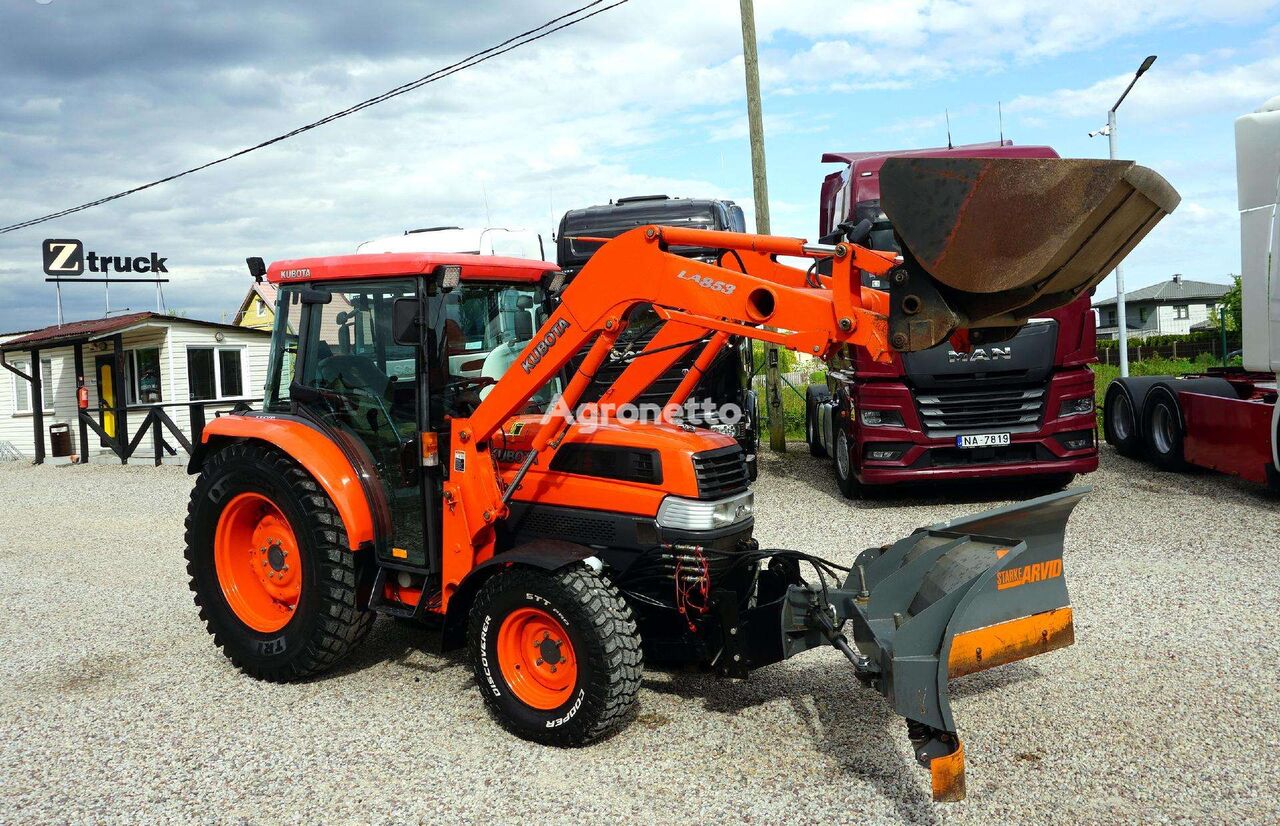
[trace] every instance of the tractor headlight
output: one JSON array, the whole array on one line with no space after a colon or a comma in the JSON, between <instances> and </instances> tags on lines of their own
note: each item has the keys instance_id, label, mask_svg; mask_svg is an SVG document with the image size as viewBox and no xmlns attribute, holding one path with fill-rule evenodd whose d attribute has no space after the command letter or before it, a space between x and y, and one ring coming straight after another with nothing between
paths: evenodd
<instances>
[{"instance_id":1,"label":"tractor headlight","mask_svg":"<svg viewBox=\"0 0 1280 826\"><path fill-rule=\"evenodd\" d=\"M658 527L689 531L709 531L729 526L750 519L753 513L753 492L747 491L724 499L712 501L703 501L671 496L664 497L657 514L656 520Z\"/></svg>"}]
</instances>

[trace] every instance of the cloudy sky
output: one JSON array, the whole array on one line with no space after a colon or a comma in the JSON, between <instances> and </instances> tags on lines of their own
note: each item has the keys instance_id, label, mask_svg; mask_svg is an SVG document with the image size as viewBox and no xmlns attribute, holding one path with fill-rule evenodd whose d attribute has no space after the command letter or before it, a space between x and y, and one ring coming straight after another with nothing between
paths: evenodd
<instances>
[{"instance_id":1,"label":"cloudy sky","mask_svg":"<svg viewBox=\"0 0 1280 826\"><path fill-rule=\"evenodd\" d=\"M100 253L167 256L173 280L166 291L169 309L213 321L233 315L247 286L244 257L280 258L349 252L362 240L436 224L527 226L549 235L563 210L633 194L712 196L752 202L736 0L632 0L618 9L431 86L212 170L73 216L0 236L0 331L27 329L54 322L54 289L41 281L40 240L75 236ZM957 144L997 138L996 102L1004 101L1005 135L1020 143L1050 143L1064 156L1106 156L1106 138L1087 138L1145 54L1160 57L1120 110L1120 154L1156 168L1183 193L1183 205L1128 260L1131 289L1183 272L1189 278L1223 281L1240 267L1231 120L1280 92L1280 2L1269 0L930 1L757 0L773 230L779 234L815 236L822 152L931 146L945 143L944 108ZM565 12L586 0L379 1L277 0L256 3L6 0L0 8L0 226L71 206L210 160L389 89ZM68 318L100 317L104 309L101 287L85 285L63 293ZM152 309L151 288L114 288L111 308Z\"/></svg>"}]
</instances>

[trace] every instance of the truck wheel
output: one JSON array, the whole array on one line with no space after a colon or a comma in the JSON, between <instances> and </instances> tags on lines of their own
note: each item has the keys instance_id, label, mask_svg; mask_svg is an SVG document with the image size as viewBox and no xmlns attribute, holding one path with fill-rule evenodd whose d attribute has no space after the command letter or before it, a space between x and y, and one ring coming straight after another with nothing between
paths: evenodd
<instances>
[{"instance_id":1,"label":"truck wheel","mask_svg":"<svg viewBox=\"0 0 1280 826\"><path fill-rule=\"evenodd\" d=\"M476 680L489 710L503 726L521 738L550 745L575 746L592 742L620 727L636 703L643 668L640 637L630 608L614 586L586 566L577 565L550 573L516 566L494 576L479 591L469 617L469 641Z\"/></svg>"},{"instance_id":2,"label":"truck wheel","mask_svg":"<svg viewBox=\"0 0 1280 826\"><path fill-rule=\"evenodd\" d=\"M835 467L838 486L842 494L849 499L859 499L865 496L865 488L857 479L852 467L853 463L846 429L838 428L835 443Z\"/></svg>"},{"instance_id":3,"label":"truck wheel","mask_svg":"<svg viewBox=\"0 0 1280 826\"><path fill-rule=\"evenodd\" d=\"M1176 399L1166 388L1156 387L1148 396L1144 410L1145 437L1148 455L1156 466L1165 471L1184 471L1187 466L1183 453L1183 431Z\"/></svg>"},{"instance_id":4,"label":"truck wheel","mask_svg":"<svg viewBox=\"0 0 1280 826\"><path fill-rule=\"evenodd\" d=\"M829 397L829 392L824 388L820 389L810 385L806 390L806 438L811 456L824 459L827 455L819 425L818 405Z\"/></svg>"},{"instance_id":5,"label":"truck wheel","mask_svg":"<svg viewBox=\"0 0 1280 826\"><path fill-rule=\"evenodd\" d=\"M1137 426L1137 418L1132 401L1128 392L1116 382L1112 382L1106 392L1104 399L1104 408L1103 425L1105 439L1122 455L1132 458L1139 458L1142 452L1142 439Z\"/></svg>"},{"instance_id":6,"label":"truck wheel","mask_svg":"<svg viewBox=\"0 0 1280 826\"><path fill-rule=\"evenodd\" d=\"M332 502L306 471L279 450L252 443L230 445L207 459L191 494L186 522L186 556L190 585L200 616L216 644L238 669L258 679L280 682L303 678L328 669L348 654L369 631L374 615L361 607L357 595L358 558L349 548L346 532Z\"/></svg>"}]
</instances>

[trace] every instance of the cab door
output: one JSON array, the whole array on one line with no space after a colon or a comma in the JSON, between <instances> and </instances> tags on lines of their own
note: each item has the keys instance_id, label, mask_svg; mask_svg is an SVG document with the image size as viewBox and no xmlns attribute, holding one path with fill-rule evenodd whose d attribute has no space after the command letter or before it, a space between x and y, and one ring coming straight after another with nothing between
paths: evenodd
<instances>
[{"instance_id":1,"label":"cab door","mask_svg":"<svg viewBox=\"0 0 1280 826\"><path fill-rule=\"evenodd\" d=\"M293 380L288 393L293 411L320 424L330 432L366 480L374 499L384 498L391 523L380 527L376 551L382 565L424 572L430 567L425 516L420 434L423 428L419 383L423 376L421 347L395 343L392 332L393 303L400 298L419 300L417 279L391 279L348 284L314 285L304 291Z\"/></svg>"}]
</instances>

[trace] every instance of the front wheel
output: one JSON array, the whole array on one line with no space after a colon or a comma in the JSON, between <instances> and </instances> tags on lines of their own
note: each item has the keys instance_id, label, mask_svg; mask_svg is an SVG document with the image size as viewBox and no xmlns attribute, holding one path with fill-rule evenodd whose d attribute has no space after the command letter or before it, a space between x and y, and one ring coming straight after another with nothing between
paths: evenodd
<instances>
[{"instance_id":1,"label":"front wheel","mask_svg":"<svg viewBox=\"0 0 1280 826\"><path fill-rule=\"evenodd\" d=\"M642 676L641 642L631 610L615 587L599 574L582 564L552 572L514 567L494 576L482 587L471 610L468 635L476 681L491 713L505 728L525 739L552 745L575 746L595 741L623 725L635 704Z\"/></svg>"},{"instance_id":2,"label":"front wheel","mask_svg":"<svg viewBox=\"0 0 1280 826\"><path fill-rule=\"evenodd\" d=\"M863 497L864 488L855 475L850 447L846 429L837 422L832 427L838 427L835 443L835 467L838 486L842 494L849 499L859 499Z\"/></svg>"}]
</instances>

